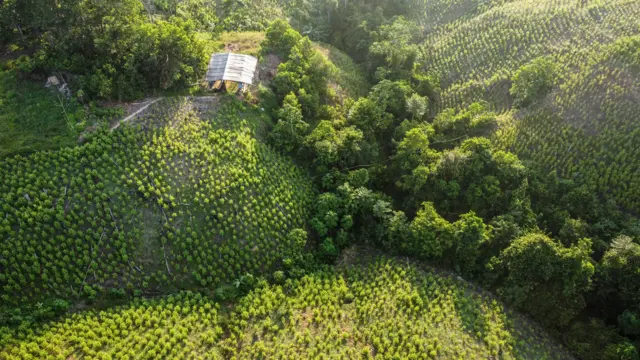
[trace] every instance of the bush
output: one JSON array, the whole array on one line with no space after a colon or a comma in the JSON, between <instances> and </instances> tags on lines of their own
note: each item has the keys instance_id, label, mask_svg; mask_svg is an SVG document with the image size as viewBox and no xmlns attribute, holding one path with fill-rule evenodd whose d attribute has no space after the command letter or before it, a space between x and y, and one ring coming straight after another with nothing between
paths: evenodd
<instances>
[{"instance_id":1,"label":"bush","mask_svg":"<svg viewBox=\"0 0 640 360\"><path fill-rule=\"evenodd\" d=\"M546 95L553 85L555 74L555 64L548 58L542 57L534 60L531 63L524 65L518 69L512 79L513 84L510 90L511 95L514 96L514 105L518 107L525 107L529 105L534 101Z\"/></svg>"},{"instance_id":2,"label":"bush","mask_svg":"<svg viewBox=\"0 0 640 360\"><path fill-rule=\"evenodd\" d=\"M571 248L565 248L545 235L534 233L530 233L513 241L509 247L502 252L499 258L500 264L506 272L506 281L498 288L498 293L516 306L528 312L541 322L549 326L562 326L568 324L578 312L585 307L584 293L589 290L594 269L593 265L589 259L591 248L589 239L582 239L579 245Z\"/></svg>"},{"instance_id":3,"label":"bush","mask_svg":"<svg viewBox=\"0 0 640 360\"><path fill-rule=\"evenodd\" d=\"M302 36L289 25L289 23L279 18L270 25L266 32L266 40L262 45L263 53L274 53L284 58L288 58L292 48L298 43Z\"/></svg>"}]
</instances>

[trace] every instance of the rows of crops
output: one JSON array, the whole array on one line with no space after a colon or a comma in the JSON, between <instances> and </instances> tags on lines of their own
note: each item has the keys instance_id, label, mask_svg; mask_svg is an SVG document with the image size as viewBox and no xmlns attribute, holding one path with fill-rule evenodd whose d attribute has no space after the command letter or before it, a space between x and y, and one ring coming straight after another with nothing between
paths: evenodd
<instances>
[{"instance_id":1,"label":"rows of crops","mask_svg":"<svg viewBox=\"0 0 640 360\"><path fill-rule=\"evenodd\" d=\"M310 182L300 169L255 139L251 127L241 122L234 107L218 112L213 122L201 120L189 102L183 99L173 99L151 114L145 126L122 126L114 132L96 135L87 143L78 147L7 159L0 166L0 282L3 303L31 302L49 296L68 298L85 296L91 299L106 294L117 296L139 292L147 293L168 292L177 288L210 287L230 282L248 272L268 269L282 258L289 246L286 235L294 228L303 226L312 194Z\"/></svg>"},{"instance_id":2,"label":"rows of crops","mask_svg":"<svg viewBox=\"0 0 640 360\"><path fill-rule=\"evenodd\" d=\"M488 295L476 292L471 286L449 276L422 269L410 263L385 257L365 257L353 264L288 281L284 284L259 288L242 299L231 311L228 321L220 322L219 305L198 295L184 294L154 301L138 301L126 307L73 315L41 328L14 334L7 339L0 357L7 358L58 358L81 357L110 358L210 358L249 359L269 358L282 359L319 358L345 359L370 358L424 359L439 358L454 359L521 358L542 359L568 358L552 341L522 319L504 309L502 305Z\"/></svg>"},{"instance_id":3,"label":"rows of crops","mask_svg":"<svg viewBox=\"0 0 640 360\"><path fill-rule=\"evenodd\" d=\"M621 206L634 211L640 210L640 190L638 179L640 172L639 150L640 134L637 119L640 114L640 54L637 47L640 42L640 2L625 0L604 1L598 0L580 1L574 0L540 1L529 0L476 2L465 0L425 2L425 9L440 9L427 13L425 49L425 69L440 75L442 90L439 108L458 107L480 100L487 100L496 110L509 111L513 104L509 91L514 73L521 67L542 56L548 56L555 65L552 88L545 98L523 110L515 111L494 139L501 147L514 151L523 158L531 159L564 177L579 179L601 193L609 193Z\"/></svg>"}]
</instances>

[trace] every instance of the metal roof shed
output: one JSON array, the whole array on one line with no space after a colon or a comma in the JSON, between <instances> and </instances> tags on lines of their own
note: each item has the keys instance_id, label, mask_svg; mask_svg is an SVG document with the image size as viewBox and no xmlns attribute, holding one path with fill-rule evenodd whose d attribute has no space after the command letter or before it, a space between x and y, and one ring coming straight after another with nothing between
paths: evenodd
<instances>
[{"instance_id":1,"label":"metal roof shed","mask_svg":"<svg viewBox=\"0 0 640 360\"><path fill-rule=\"evenodd\" d=\"M238 83L251 84L253 83L253 78L257 67L258 59L252 56L242 54L224 53L216 53L218 54L213 54L210 60L206 78L209 82L222 80L225 81L233 81Z\"/></svg>"}]
</instances>

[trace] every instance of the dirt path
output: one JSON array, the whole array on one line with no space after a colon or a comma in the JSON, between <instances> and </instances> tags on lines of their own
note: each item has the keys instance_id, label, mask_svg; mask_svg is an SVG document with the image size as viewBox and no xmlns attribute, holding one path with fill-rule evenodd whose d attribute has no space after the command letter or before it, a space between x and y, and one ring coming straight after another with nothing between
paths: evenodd
<instances>
[{"instance_id":1,"label":"dirt path","mask_svg":"<svg viewBox=\"0 0 640 360\"><path fill-rule=\"evenodd\" d=\"M143 112L152 105L159 101L165 98L155 98L153 99L148 99L144 101L139 103L135 103L128 105L127 112L130 114L123 119L115 122L111 125L110 130L113 130L119 127L121 123L128 121L135 117Z\"/></svg>"}]
</instances>

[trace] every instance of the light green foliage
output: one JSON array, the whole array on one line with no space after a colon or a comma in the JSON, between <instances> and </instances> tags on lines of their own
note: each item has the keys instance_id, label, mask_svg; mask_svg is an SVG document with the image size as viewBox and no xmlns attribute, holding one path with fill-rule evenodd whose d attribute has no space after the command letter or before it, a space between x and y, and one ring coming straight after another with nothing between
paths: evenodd
<instances>
[{"instance_id":1,"label":"light green foliage","mask_svg":"<svg viewBox=\"0 0 640 360\"><path fill-rule=\"evenodd\" d=\"M293 255L299 256L304 250L307 244L307 240L308 236L306 230L299 228L292 230L288 235L288 242L290 245L290 250Z\"/></svg>"},{"instance_id":2,"label":"light green foliage","mask_svg":"<svg viewBox=\"0 0 640 360\"><path fill-rule=\"evenodd\" d=\"M274 53L279 55L286 59L288 58L292 48L301 40L302 36L296 31L284 20L275 20L266 31L266 39L263 45L263 51Z\"/></svg>"},{"instance_id":3,"label":"light green foliage","mask_svg":"<svg viewBox=\"0 0 640 360\"><path fill-rule=\"evenodd\" d=\"M476 263L480 253L479 248L488 240L488 230L482 219L478 217L472 212L461 215L460 219L453 224L455 244L454 265L463 275L470 276L475 269Z\"/></svg>"},{"instance_id":4,"label":"light green foliage","mask_svg":"<svg viewBox=\"0 0 640 360\"><path fill-rule=\"evenodd\" d=\"M406 107L407 111L411 114L414 120L421 120L428 111L429 100L427 97L423 97L416 93L415 93L409 97L406 102Z\"/></svg>"},{"instance_id":5,"label":"light green foliage","mask_svg":"<svg viewBox=\"0 0 640 360\"><path fill-rule=\"evenodd\" d=\"M328 69L328 83L329 87L334 88L338 97L342 100L349 98L357 99L361 97L366 96L369 91L370 86L367 80L366 75L362 67L355 63L349 56L332 45L322 43L314 45L318 53L324 58L327 63Z\"/></svg>"},{"instance_id":6,"label":"light green foliage","mask_svg":"<svg viewBox=\"0 0 640 360\"><path fill-rule=\"evenodd\" d=\"M515 97L514 105L520 107L525 107L537 100L545 96L552 88L555 75L553 62L548 58L543 57L535 59L530 63L519 68L515 73L512 80L513 84L510 90L510 94Z\"/></svg>"},{"instance_id":7,"label":"light green foliage","mask_svg":"<svg viewBox=\"0 0 640 360\"><path fill-rule=\"evenodd\" d=\"M184 99L166 99L141 119L144 128L126 125L111 133L97 134L84 146L52 152L40 152L30 156L5 159L0 164L0 252L4 271L0 279L3 304L29 302L53 295L65 298L77 298L83 293L87 296L101 298L109 288L125 289L128 295L135 290L167 292L179 288L197 288L227 283L249 272L265 271L277 264L294 245L288 234L292 229L302 228L307 217L311 198L311 183L301 170L257 140L248 123L258 128L259 116L243 120L238 115L251 113L246 106L234 101L221 104L214 117L203 120L191 109L195 105Z\"/></svg>"},{"instance_id":8,"label":"light green foliage","mask_svg":"<svg viewBox=\"0 0 640 360\"><path fill-rule=\"evenodd\" d=\"M407 359L460 358L489 358L498 354L504 359L570 359L549 337L525 320L510 312L489 295L478 293L471 286L448 275L421 268L414 264L388 258L354 254L361 259L355 263L285 281L283 285L260 286L229 308L229 317L221 315L221 305L199 294L185 292L152 300L135 300L129 305L75 313L45 324L9 330L0 342L0 359L112 358L151 359L208 359L307 358L320 357L342 359L373 358L375 354ZM273 277L282 280L282 271L276 271Z\"/></svg>"},{"instance_id":9,"label":"light green foliage","mask_svg":"<svg viewBox=\"0 0 640 360\"><path fill-rule=\"evenodd\" d=\"M424 123L411 129L405 133L397 148L396 153L393 159L395 165L405 171L412 171L420 166L426 166L434 162L439 156L438 152L430 148L430 139L435 133L433 128L429 123Z\"/></svg>"},{"instance_id":10,"label":"light green foliage","mask_svg":"<svg viewBox=\"0 0 640 360\"><path fill-rule=\"evenodd\" d=\"M410 225L409 229L411 233L410 244L410 248L405 250L425 258L429 258L433 259L441 257L454 244L454 229L451 224L437 213L433 204L429 202L425 202Z\"/></svg>"},{"instance_id":11,"label":"light green foliage","mask_svg":"<svg viewBox=\"0 0 640 360\"><path fill-rule=\"evenodd\" d=\"M218 304L198 294L188 293L181 293L157 300L137 300L128 305L101 310L88 311L66 316L58 321L30 329L15 332L1 342L0 359L38 359L87 358L106 359L110 358L133 359L149 359L161 357L169 359L181 359L190 358L197 354L209 359L222 359L217 344L223 334L223 329L219 325Z\"/></svg>"},{"instance_id":12,"label":"light green foliage","mask_svg":"<svg viewBox=\"0 0 640 360\"><path fill-rule=\"evenodd\" d=\"M504 309L502 305L488 295L475 293L469 285L407 262L384 257L358 258L358 254L351 254L356 257L355 264L346 264L335 270L329 270L287 282L284 286L272 286L259 289L242 299L231 315L229 327L232 334L221 342L220 348L226 358L248 359L265 358L290 358L372 359L376 357L407 359L424 359L489 358L499 356L504 359L569 358L551 340L525 321Z\"/></svg>"},{"instance_id":13,"label":"light green foliage","mask_svg":"<svg viewBox=\"0 0 640 360\"><path fill-rule=\"evenodd\" d=\"M466 108L460 111L456 111L453 109L445 109L436 116L433 122L433 126L437 133L435 142L440 143L440 147L449 147L461 143L463 139L476 136L482 136L487 135L489 131L497 125L496 114L488 110L486 104L480 103L473 103Z\"/></svg>"},{"instance_id":14,"label":"light green foliage","mask_svg":"<svg viewBox=\"0 0 640 360\"><path fill-rule=\"evenodd\" d=\"M530 233L515 240L499 257L492 265L504 270L506 274L506 281L498 290L499 294L519 308L535 316L538 321L551 326L564 326L581 310L585 307L584 293L590 289L592 277L594 273L594 265L590 262L591 244L588 239L583 239L577 246L566 248L544 235L535 233Z\"/></svg>"},{"instance_id":15,"label":"light green foliage","mask_svg":"<svg viewBox=\"0 0 640 360\"><path fill-rule=\"evenodd\" d=\"M275 127L270 135L277 148L285 152L290 152L299 148L302 144L306 132L309 126L303 119L301 107L295 94L291 93L285 97L283 106L277 111L278 119Z\"/></svg>"}]
</instances>

